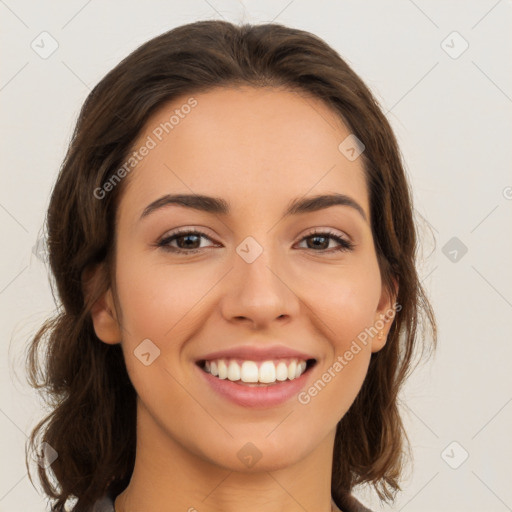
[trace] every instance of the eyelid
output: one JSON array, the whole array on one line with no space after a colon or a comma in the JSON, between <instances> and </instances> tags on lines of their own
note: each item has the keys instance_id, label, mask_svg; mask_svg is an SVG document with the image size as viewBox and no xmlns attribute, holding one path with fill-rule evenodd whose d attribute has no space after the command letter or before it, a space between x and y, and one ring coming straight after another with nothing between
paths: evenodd
<instances>
[{"instance_id":1,"label":"eyelid","mask_svg":"<svg viewBox=\"0 0 512 512\"><path fill-rule=\"evenodd\" d=\"M159 241L181 234L188 234L195 233L211 240L213 238L206 232L207 228L191 225L192 226L187 226L170 230L160 237ZM300 242L305 238L317 234L328 234L337 236L341 238L346 238L346 242L352 242L352 238L347 233L335 231L333 228L323 227L316 227L302 235L299 239Z\"/></svg>"},{"instance_id":2,"label":"eyelid","mask_svg":"<svg viewBox=\"0 0 512 512\"><path fill-rule=\"evenodd\" d=\"M352 238L346 233L342 231L327 227L319 227L321 228L316 227L302 235L301 236L301 240L306 237L308 237L317 234L327 234L335 236L342 238L348 242L352 242Z\"/></svg>"},{"instance_id":3,"label":"eyelid","mask_svg":"<svg viewBox=\"0 0 512 512\"><path fill-rule=\"evenodd\" d=\"M201 226L190 225L191 226L180 227L166 231L159 239L159 241L164 240L173 236L185 234L190 234L192 233L203 236L211 240L213 239L213 236L209 234L208 228Z\"/></svg>"},{"instance_id":4,"label":"eyelid","mask_svg":"<svg viewBox=\"0 0 512 512\"><path fill-rule=\"evenodd\" d=\"M192 226L186 226L188 227L176 228L175 230L171 230L167 232L161 237L158 240L155 245L160 246L165 246L164 242L171 241L182 236L191 234L196 235L201 238L206 239L214 243L218 246L218 243L215 242L212 237L205 232L205 228L199 228ZM192 250L186 252L194 251Z\"/></svg>"}]
</instances>

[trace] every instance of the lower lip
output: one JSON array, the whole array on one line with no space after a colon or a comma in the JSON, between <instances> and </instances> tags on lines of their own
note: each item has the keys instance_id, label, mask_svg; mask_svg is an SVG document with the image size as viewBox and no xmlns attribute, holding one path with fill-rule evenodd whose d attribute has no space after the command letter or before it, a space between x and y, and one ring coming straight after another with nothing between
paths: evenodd
<instances>
[{"instance_id":1,"label":"lower lip","mask_svg":"<svg viewBox=\"0 0 512 512\"><path fill-rule=\"evenodd\" d=\"M277 406L284 403L297 395L304 386L311 372L312 368L309 369L299 377L293 380L279 381L275 384L266 386L250 386L236 383L226 379L220 379L211 375L197 366L198 370L206 381L212 388L216 392L225 398L238 405L246 407L263 408L267 408Z\"/></svg>"}]
</instances>

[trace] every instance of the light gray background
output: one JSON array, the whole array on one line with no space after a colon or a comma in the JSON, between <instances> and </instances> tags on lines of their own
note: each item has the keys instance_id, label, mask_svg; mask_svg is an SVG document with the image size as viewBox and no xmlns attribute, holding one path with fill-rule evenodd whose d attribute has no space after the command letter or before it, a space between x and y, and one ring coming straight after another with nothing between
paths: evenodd
<instances>
[{"instance_id":1,"label":"light gray background","mask_svg":"<svg viewBox=\"0 0 512 512\"><path fill-rule=\"evenodd\" d=\"M33 251L42 225L48 198L80 107L90 89L124 56L152 37L179 25L201 19L223 18L236 22L277 22L310 31L325 39L347 60L373 90L397 133L414 190L415 206L424 239L420 270L438 316L440 347L434 360L420 367L409 382L403 395L405 417L415 459L396 504L382 510L425 511L512 511L512 427L512 380L510 375L512 312L512 248L511 231L512 205L511 140L512 124L512 36L512 4L507 0L455 1L410 0L384 1L227 1L215 0L134 2L85 0L43 2L0 0L1 67L0 100L2 111L0 213L0 330L2 334L0 384L0 512L44 511L45 501L30 484L24 465L24 448L27 434L43 414L39 398L24 382L24 356L28 338L54 309L45 266ZM59 43L56 51L44 60L31 47L32 41L48 50L52 41L40 41L44 30ZM381 510L374 494L362 488L357 495L376 510Z\"/></svg>"}]
</instances>

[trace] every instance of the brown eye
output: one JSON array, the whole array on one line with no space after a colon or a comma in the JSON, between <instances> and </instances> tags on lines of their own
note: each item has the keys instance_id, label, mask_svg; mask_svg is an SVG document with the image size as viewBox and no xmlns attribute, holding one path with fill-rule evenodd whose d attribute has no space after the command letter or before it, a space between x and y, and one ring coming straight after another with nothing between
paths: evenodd
<instances>
[{"instance_id":1,"label":"brown eye","mask_svg":"<svg viewBox=\"0 0 512 512\"><path fill-rule=\"evenodd\" d=\"M321 235L314 235L307 238L309 248L313 248L328 249L329 247L330 241L330 237L328 237Z\"/></svg>"},{"instance_id":2,"label":"brown eye","mask_svg":"<svg viewBox=\"0 0 512 512\"><path fill-rule=\"evenodd\" d=\"M191 254L196 253L204 249L208 248L208 246L201 247L201 239L211 240L205 233L193 230L183 230L181 231L175 232L161 239L156 245L167 251L176 253ZM170 244L175 242L176 246Z\"/></svg>"},{"instance_id":3,"label":"brown eye","mask_svg":"<svg viewBox=\"0 0 512 512\"><path fill-rule=\"evenodd\" d=\"M318 252L345 251L353 250L354 244L333 232L315 232L308 235L301 240L301 242L306 240L307 246L306 248ZM332 240L338 244L337 248L332 246L330 251L329 246Z\"/></svg>"},{"instance_id":4,"label":"brown eye","mask_svg":"<svg viewBox=\"0 0 512 512\"><path fill-rule=\"evenodd\" d=\"M188 234L186 235L182 235L174 237L174 240L176 240L178 247L184 249L194 249L200 247L201 237L196 234Z\"/></svg>"}]
</instances>

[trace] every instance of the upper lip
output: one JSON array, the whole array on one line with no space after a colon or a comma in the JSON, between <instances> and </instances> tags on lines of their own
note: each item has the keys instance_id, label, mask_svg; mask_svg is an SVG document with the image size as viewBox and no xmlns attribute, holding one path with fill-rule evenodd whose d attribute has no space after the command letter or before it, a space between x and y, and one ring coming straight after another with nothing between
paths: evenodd
<instances>
[{"instance_id":1,"label":"upper lip","mask_svg":"<svg viewBox=\"0 0 512 512\"><path fill-rule=\"evenodd\" d=\"M222 359L239 359L255 361L263 361L284 358L294 358L302 360L315 359L313 356L307 353L298 351L282 345L275 345L263 347L261 346L248 345L246 346L240 346L209 353L197 359L199 361Z\"/></svg>"}]
</instances>

